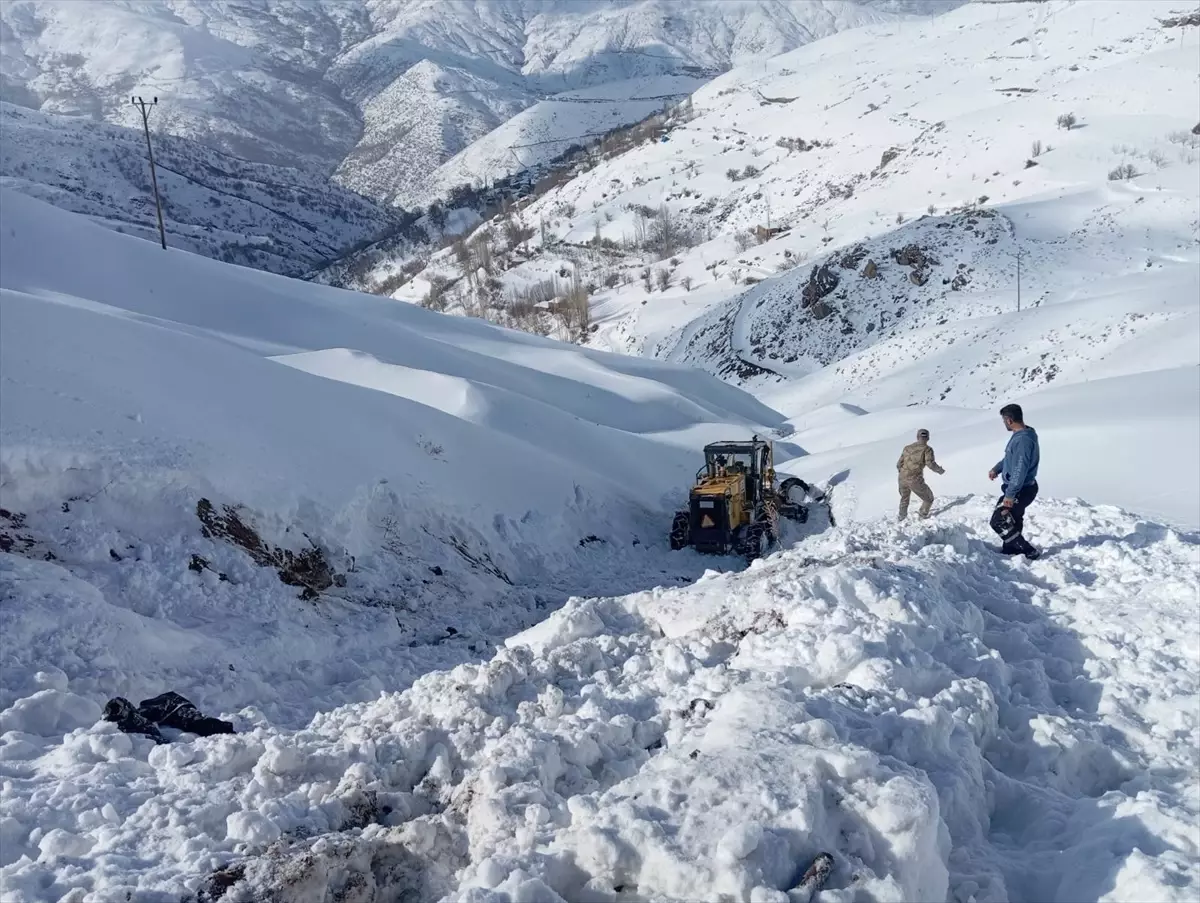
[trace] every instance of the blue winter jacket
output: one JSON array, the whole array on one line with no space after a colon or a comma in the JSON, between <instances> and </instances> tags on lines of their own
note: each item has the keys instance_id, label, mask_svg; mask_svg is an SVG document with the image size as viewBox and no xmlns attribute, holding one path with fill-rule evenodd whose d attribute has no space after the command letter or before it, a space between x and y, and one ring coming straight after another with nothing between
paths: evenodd
<instances>
[{"instance_id":1,"label":"blue winter jacket","mask_svg":"<svg viewBox=\"0 0 1200 903\"><path fill-rule=\"evenodd\" d=\"M1036 480L1040 458L1038 438L1035 430L1027 426L1022 430L1013 432L1007 444L1003 460L997 463L994 470L1003 474L1002 490L1007 498L1015 498L1018 493Z\"/></svg>"}]
</instances>

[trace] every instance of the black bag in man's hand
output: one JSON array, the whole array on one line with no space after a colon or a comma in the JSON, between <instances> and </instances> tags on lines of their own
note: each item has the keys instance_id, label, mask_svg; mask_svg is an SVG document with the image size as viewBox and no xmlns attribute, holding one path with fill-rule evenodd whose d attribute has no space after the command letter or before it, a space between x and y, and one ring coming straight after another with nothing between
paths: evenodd
<instances>
[{"instance_id":1,"label":"black bag in man's hand","mask_svg":"<svg viewBox=\"0 0 1200 903\"><path fill-rule=\"evenodd\" d=\"M1007 543L1020 532L1017 527L1016 521L1011 509L1000 504L994 510L990 520L990 527Z\"/></svg>"}]
</instances>

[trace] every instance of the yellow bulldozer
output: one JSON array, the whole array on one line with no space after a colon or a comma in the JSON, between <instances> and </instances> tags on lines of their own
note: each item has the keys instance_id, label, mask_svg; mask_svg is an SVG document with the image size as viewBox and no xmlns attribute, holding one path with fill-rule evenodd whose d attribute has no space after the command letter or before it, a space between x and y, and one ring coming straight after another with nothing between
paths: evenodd
<instances>
[{"instance_id":1,"label":"yellow bulldozer","mask_svg":"<svg viewBox=\"0 0 1200 903\"><path fill-rule=\"evenodd\" d=\"M704 447L705 464L698 472L690 493L688 508L675 513L670 534L670 546L675 551L689 546L703 553L742 555L748 562L767 554L779 540L779 517L804 523L808 516L808 507L803 501L811 495L818 500L824 499L821 493L799 478L791 477L778 484L774 467L772 442L754 437L749 441L729 441L712 443Z\"/></svg>"}]
</instances>

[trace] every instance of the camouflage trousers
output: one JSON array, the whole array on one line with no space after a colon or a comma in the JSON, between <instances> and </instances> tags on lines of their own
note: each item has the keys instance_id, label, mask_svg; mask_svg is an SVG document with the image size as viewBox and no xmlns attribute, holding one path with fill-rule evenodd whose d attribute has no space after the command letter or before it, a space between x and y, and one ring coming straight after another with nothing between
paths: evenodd
<instances>
[{"instance_id":1,"label":"camouflage trousers","mask_svg":"<svg viewBox=\"0 0 1200 903\"><path fill-rule=\"evenodd\" d=\"M934 498L932 491L922 476L914 478L900 478L899 483L900 502L899 507L899 520L907 518L911 495L916 495L922 502L918 513L921 518L929 516Z\"/></svg>"}]
</instances>

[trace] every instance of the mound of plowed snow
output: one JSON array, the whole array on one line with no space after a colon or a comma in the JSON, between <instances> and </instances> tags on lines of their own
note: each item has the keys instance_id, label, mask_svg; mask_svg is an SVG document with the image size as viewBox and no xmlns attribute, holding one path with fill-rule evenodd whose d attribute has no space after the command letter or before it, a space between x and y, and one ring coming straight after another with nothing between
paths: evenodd
<instances>
[{"instance_id":1,"label":"mound of plowed snow","mask_svg":"<svg viewBox=\"0 0 1200 903\"><path fill-rule=\"evenodd\" d=\"M1051 553L1033 565L995 555L986 528L987 500L966 498L955 512L918 527L841 527L735 574L711 574L690 587L571 602L542 625L510 640L493 660L421 677L408 691L320 715L305 729L290 732L242 712L246 734L163 746L115 732L54 678L23 707L5 712L4 769L22 780L5 782L5 888L17 899L177 899L191 891L235 902L345 899L672 901L722 898L787 903L786 890L820 850L836 859L825 897L882 900L1191 900L1198 885L1193 777L1200 650L1194 641L1195 573L1200 540L1110 509L1047 501L1031 517Z\"/></svg>"}]
</instances>

